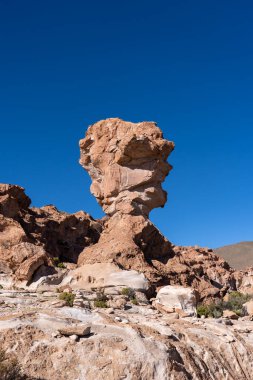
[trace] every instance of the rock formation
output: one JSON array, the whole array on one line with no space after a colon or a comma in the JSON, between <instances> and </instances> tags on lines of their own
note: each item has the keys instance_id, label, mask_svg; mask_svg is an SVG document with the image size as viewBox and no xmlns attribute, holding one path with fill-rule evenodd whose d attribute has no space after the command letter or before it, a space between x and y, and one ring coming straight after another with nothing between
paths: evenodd
<instances>
[{"instance_id":1,"label":"rock formation","mask_svg":"<svg viewBox=\"0 0 253 380\"><path fill-rule=\"evenodd\" d=\"M207 248L175 246L166 239L148 218L149 212L155 207L163 206L167 196L160 186L171 168L166 160L175 145L163 139L160 129L153 123L131 123L116 119L108 119L95 124L88 129L85 139L81 140L81 163L93 179L91 189L108 216L97 222L82 210L72 215L59 211L51 205L40 208L30 208L30 199L20 186L0 184L0 345L7 353L16 355L24 373L34 380L66 379L73 380L163 379L184 380L194 379L209 380L253 380L253 302L249 295L233 293L237 303L227 302L217 318L204 318L213 314L203 312L215 306L202 304L202 317L196 306L199 301L205 303L230 300L230 290L237 290L253 294L253 269L239 272L233 269L222 259Z\"/></svg>"},{"instance_id":2,"label":"rock formation","mask_svg":"<svg viewBox=\"0 0 253 380\"><path fill-rule=\"evenodd\" d=\"M236 289L236 282L232 270L226 262L208 250L190 247L174 247L148 219L149 212L155 207L163 206L166 201L166 193L162 190L161 184L172 167L166 162L168 156L174 147L173 143L164 139L161 131L154 122L131 123L118 119L107 119L94 124L88 128L85 138L80 141L81 158L80 163L90 174L92 181L91 190L106 213L110 216L105 223L103 232L97 244L84 249L80 255L78 261L79 266L88 264L113 262L123 269L132 269L144 273L151 283L151 292L163 285L175 284L194 287L199 293L200 300L223 296L228 289Z\"/></svg>"},{"instance_id":3,"label":"rock formation","mask_svg":"<svg viewBox=\"0 0 253 380\"><path fill-rule=\"evenodd\" d=\"M34 273L37 269L44 265L48 268L47 274L54 272L53 259L58 257L59 261L76 262L79 254L85 246L95 243L98 240L101 229L101 224L95 221L87 214L81 211L74 214L69 214L59 211L53 206L47 206L40 208L29 208L31 202L29 197L25 193L23 188L13 185L0 184L0 269L2 273L8 274L13 273L14 279L27 282L31 280Z\"/></svg>"},{"instance_id":4,"label":"rock formation","mask_svg":"<svg viewBox=\"0 0 253 380\"><path fill-rule=\"evenodd\" d=\"M115 118L101 121L89 127L85 138L80 141L80 146L81 154L80 163L88 172L92 180L91 191L105 211L105 213L111 216L117 212L135 215L137 214L148 215L153 208L164 206L166 199L166 192L162 190L161 184L172 168L166 161L168 156L174 148L174 144L164 139L161 131L154 122L131 123Z\"/></svg>"}]
</instances>

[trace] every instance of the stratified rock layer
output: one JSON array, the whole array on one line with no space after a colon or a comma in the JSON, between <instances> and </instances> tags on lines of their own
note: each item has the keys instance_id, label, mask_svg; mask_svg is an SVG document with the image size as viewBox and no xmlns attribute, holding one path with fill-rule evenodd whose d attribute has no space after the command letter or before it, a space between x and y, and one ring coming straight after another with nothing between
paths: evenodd
<instances>
[{"instance_id":1,"label":"stratified rock layer","mask_svg":"<svg viewBox=\"0 0 253 380\"><path fill-rule=\"evenodd\" d=\"M143 214L148 215L153 208L163 206L166 201L166 192L162 190L161 184L170 171L171 167L166 161L168 156L174 148L174 144L164 139L161 131L154 122L130 123L117 118L111 118L96 123L87 130L86 137L80 141L81 158L80 163L88 172L92 180L91 191L105 211L108 215L112 215L117 212L128 214Z\"/></svg>"}]
</instances>

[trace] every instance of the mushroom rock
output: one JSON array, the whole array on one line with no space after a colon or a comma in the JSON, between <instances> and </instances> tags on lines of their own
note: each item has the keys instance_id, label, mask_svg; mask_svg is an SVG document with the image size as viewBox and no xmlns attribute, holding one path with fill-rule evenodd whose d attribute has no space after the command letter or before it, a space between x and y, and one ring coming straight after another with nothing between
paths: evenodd
<instances>
[{"instance_id":1,"label":"mushroom rock","mask_svg":"<svg viewBox=\"0 0 253 380\"><path fill-rule=\"evenodd\" d=\"M148 216L149 212L156 207L162 207L166 202L166 192L162 189L161 184L172 168L166 161L168 156L174 148L174 143L164 139L161 131L154 122L146 122L136 123L126 122L117 118L113 118L100 121L89 127L85 138L80 141L80 146L81 154L80 163L88 172L92 180L91 191L105 211L105 213L111 216L118 212L123 214L140 215Z\"/></svg>"},{"instance_id":2,"label":"mushroom rock","mask_svg":"<svg viewBox=\"0 0 253 380\"><path fill-rule=\"evenodd\" d=\"M104 230L97 244L84 250L79 256L78 264L93 264L99 262L114 262L126 269L133 269L142 271L146 268L150 273L150 267L147 263L150 259L168 255L171 250L171 244L166 240L149 220L148 215L153 208L164 206L167 199L167 193L162 189L161 184L172 168L166 161L168 156L174 148L174 143L164 139L161 131L154 122L130 123L117 118L110 118L96 123L88 128L85 138L80 141L80 148L81 154L80 163L88 172L92 180L91 191L109 217L104 225ZM149 276L160 278L158 271Z\"/></svg>"},{"instance_id":3,"label":"mushroom rock","mask_svg":"<svg viewBox=\"0 0 253 380\"><path fill-rule=\"evenodd\" d=\"M165 285L179 285L191 287L197 290L201 301L223 296L228 289L236 289L234 272L225 261L207 249L191 247L173 246L148 219L149 212L154 208L164 206L166 199L166 193L160 186L172 168L166 161L174 147L174 143L164 139L161 131L154 122L130 123L117 118L110 118L96 123L88 128L85 138L80 141L80 148L81 154L80 163L88 172L92 180L91 191L107 215L103 225L104 229L97 243L84 249L80 254L78 260L78 265L101 263L115 263L120 269L141 271L149 281L153 290Z\"/></svg>"}]
</instances>

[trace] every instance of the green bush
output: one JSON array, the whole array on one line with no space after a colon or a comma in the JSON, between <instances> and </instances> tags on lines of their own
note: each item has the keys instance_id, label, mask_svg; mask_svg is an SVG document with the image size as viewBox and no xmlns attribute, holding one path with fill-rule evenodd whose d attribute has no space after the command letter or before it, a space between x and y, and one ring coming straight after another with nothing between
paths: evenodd
<instances>
[{"instance_id":1,"label":"green bush","mask_svg":"<svg viewBox=\"0 0 253 380\"><path fill-rule=\"evenodd\" d=\"M107 308L108 306L106 301L104 300L95 300L94 302L94 306L100 308Z\"/></svg>"},{"instance_id":2,"label":"green bush","mask_svg":"<svg viewBox=\"0 0 253 380\"><path fill-rule=\"evenodd\" d=\"M72 293L67 292L63 292L59 294L59 299L62 300L66 301L66 302L69 307L73 307L74 299L75 299L75 295Z\"/></svg>"},{"instance_id":3,"label":"green bush","mask_svg":"<svg viewBox=\"0 0 253 380\"><path fill-rule=\"evenodd\" d=\"M131 303L135 305L138 305L138 300L136 298L132 298L134 299L131 299Z\"/></svg>"},{"instance_id":4,"label":"green bush","mask_svg":"<svg viewBox=\"0 0 253 380\"><path fill-rule=\"evenodd\" d=\"M206 317L218 318L222 316L224 310L230 310L237 314L239 316L243 316L244 314L243 308L243 304L253 298L251 296L247 294L243 294L237 291L236 291L229 293L227 302L222 300L221 300L215 303L212 303L208 305L200 304L197 307L197 314L199 318L203 315Z\"/></svg>"},{"instance_id":5,"label":"green bush","mask_svg":"<svg viewBox=\"0 0 253 380\"><path fill-rule=\"evenodd\" d=\"M103 291L99 292L97 292L96 295L96 299L94 301L94 306L100 308L106 308L108 307L107 302L108 299L106 295L105 295Z\"/></svg>"},{"instance_id":6,"label":"green bush","mask_svg":"<svg viewBox=\"0 0 253 380\"><path fill-rule=\"evenodd\" d=\"M208 305L200 304L197 307L197 316L199 317L203 316L208 317L209 315L209 309Z\"/></svg>"},{"instance_id":7,"label":"green bush","mask_svg":"<svg viewBox=\"0 0 253 380\"><path fill-rule=\"evenodd\" d=\"M52 258L54 266L62 269L66 268L63 262L62 263L58 257L54 257Z\"/></svg>"},{"instance_id":8,"label":"green bush","mask_svg":"<svg viewBox=\"0 0 253 380\"><path fill-rule=\"evenodd\" d=\"M224 302L224 307L229 310L234 311L237 315L242 316L243 314L243 304L250 300L253 297L248 294L243 294L237 291L234 291L229 294L227 302Z\"/></svg>"},{"instance_id":9,"label":"green bush","mask_svg":"<svg viewBox=\"0 0 253 380\"><path fill-rule=\"evenodd\" d=\"M121 290L121 294L126 296L130 299L133 300L131 299L135 299L135 293L134 289L130 288L124 288Z\"/></svg>"}]
</instances>

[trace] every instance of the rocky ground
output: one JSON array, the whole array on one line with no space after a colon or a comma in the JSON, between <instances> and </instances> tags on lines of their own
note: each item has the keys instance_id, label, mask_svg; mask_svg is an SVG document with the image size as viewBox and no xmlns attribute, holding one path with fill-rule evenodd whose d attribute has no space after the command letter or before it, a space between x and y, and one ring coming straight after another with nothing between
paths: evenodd
<instances>
[{"instance_id":1,"label":"rocky ground","mask_svg":"<svg viewBox=\"0 0 253 380\"><path fill-rule=\"evenodd\" d=\"M0 345L8 353L13 352L18 358L26 374L40 380L59 379L87 380L152 379L218 379L253 379L253 321L246 317L239 320L186 317L179 317L178 312L167 313L159 311L149 303L141 303L137 306L127 300L123 308L94 308L92 299L96 298L96 292L75 291L76 303L82 301L85 305L72 307L64 306L64 301L59 301L59 293L54 292L10 291L0 290Z\"/></svg>"}]
</instances>

